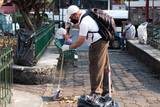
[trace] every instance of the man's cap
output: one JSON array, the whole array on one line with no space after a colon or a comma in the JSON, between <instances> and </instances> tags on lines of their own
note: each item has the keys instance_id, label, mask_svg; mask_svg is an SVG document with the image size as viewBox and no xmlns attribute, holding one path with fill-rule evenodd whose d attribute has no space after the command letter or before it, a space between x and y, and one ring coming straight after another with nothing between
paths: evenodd
<instances>
[{"instance_id":1,"label":"man's cap","mask_svg":"<svg viewBox=\"0 0 160 107\"><path fill-rule=\"evenodd\" d=\"M67 12L67 19L69 19L72 14L76 13L80 10L79 7L75 5L72 5L68 7Z\"/></svg>"}]
</instances>

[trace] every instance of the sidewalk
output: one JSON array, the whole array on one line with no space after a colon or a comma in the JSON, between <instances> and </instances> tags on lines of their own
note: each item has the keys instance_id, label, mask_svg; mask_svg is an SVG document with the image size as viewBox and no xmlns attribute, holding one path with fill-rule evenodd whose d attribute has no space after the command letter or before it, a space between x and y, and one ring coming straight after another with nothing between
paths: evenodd
<instances>
[{"instance_id":1,"label":"sidewalk","mask_svg":"<svg viewBox=\"0 0 160 107\"><path fill-rule=\"evenodd\" d=\"M34 95L28 92L23 91L13 90L12 93L13 91L12 102L9 106L10 107L43 107L43 102L40 96Z\"/></svg>"},{"instance_id":2,"label":"sidewalk","mask_svg":"<svg viewBox=\"0 0 160 107\"><path fill-rule=\"evenodd\" d=\"M9 107L43 107L43 99L42 97L47 90L48 84L34 85L15 84L13 84L12 94L13 93L11 104L10 103ZM32 67L23 66L19 66L15 65L13 67L14 69L25 70L32 70L37 69L41 70L42 69L47 72L49 71L56 72L51 69L55 70L55 66L56 68L58 62L57 57L58 59L59 55L57 52L56 48L53 44L53 42L51 42L49 46L47 48L45 52L42 57L41 57L37 63L37 65Z\"/></svg>"},{"instance_id":3,"label":"sidewalk","mask_svg":"<svg viewBox=\"0 0 160 107\"><path fill-rule=\"evenodd\" d=\"M110 60L111 65L112 69L112 77L114 90L113 94L113 98L120 104L120 107L159 107L160 103L160 81L157 75L155 74L146 66L133 56L130 56L126 51L116 50L109 50ZM55 84L51 84L51 83L47 85L45 84L37 86L33 85L29 86L26 85L18 87L16 86L15 85L13 97L15 102L21 101L23 103L18 103L23 105L14 107L27 107L25 105L29 104L28 107L61 107L77 107L76 103L77 102L68 100L58 101L52 101L46 98L50 98L53 94L53 90L57 90L57 82L53 83ZM61 89L62 87L61 95L63 95L63 97L69 98L73 98L77 96L85 94L89 94L90 90L90 85L88 67L88 55L87 51L79 51L78 53L79 57L78 62L78 68L76 68L68 64L65 64L63 75L63 79L61 82ZM52 45L50 48L50 45L48 48L52 49ZM29 102L26 104L25 102ZM35 103L35 105L31 105ZM20 99L23 98L22 100ZM13 107L15 106L10 106Z\"/></svg>"},{"instance_id":4,"label":"sidewalk","mask_svg":"<svg viewBox=\"0 0 160 107\"><path fill-rule=\"evenodd\" d=\"M129 55L126 51L116 50L111 50L109 51L110 57L110 61L112 68L112 78L114 90L113 95L113 99L117 101L120 105L120 107L159 107L160 103L160 81L157 77L157 75L153 74L147 66L146 66L137 59L134 57ZM88 55L87 51L82 51L84 52L79 52L78 68L75 68L71 66L67 65L65 65L64 70L64 78L61 82L62 93L61 91L61 93L64 98L72 98L72 99L76 96L82 95L85 94L89 94L90 90L90 85L88 67ZM77 107L77 103L71 100L53 101L44 101L44 107ZM52 90L56 89L57 85L55 83ZM52 92L48 92L48 96L52 95Z\"/></svg>"}]
</instances>

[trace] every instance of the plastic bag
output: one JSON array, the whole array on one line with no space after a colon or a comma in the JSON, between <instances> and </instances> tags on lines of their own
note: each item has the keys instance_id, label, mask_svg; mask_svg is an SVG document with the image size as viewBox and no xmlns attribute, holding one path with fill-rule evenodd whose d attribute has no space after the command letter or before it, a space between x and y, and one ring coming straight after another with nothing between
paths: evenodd
<instances>
[{"instance_id":1,"label":"plastic bag","mask_svg":"<svg viewBox=\"0 0 160 107\"><path fill-rule=\"evenodd\" d=\"M145 23L140 24L137 29L138 35L138 37L139 43L143 44L147 44L147 28L148 22L143 22Z\"/></svg>"},{"instance_id":2,"label":"plastic bag","mask_svg":"<svg viewBox=\"0 0 160 107\"><path fill-rule=\"evenodd\" d=\"M107 95L102 97L103 96L99 97L93 98L95 97L92 98L91 96L87 96L83 95L85 96L80 96L80 98L79 98L77 103L77 107L120 107L118 103L113 100L112 98Z\"/></svg>"},{"instance_id":3,"label":"plastic bag","mask_svg":"<svg viewBox=\"0 0 160 107\"><path fill-rule=\"evenodd\" d=\"M21 29L17 31L18 39L18 43L16 49L16 51L14 57L14 63L18 65L27 66L33 66L35 65L37 61L35 57L35 51L33 43L34 42L34 38L32 37L33 35L32 36L33 32L32 31L25 29Z\"/></svg>"}]
</instances>

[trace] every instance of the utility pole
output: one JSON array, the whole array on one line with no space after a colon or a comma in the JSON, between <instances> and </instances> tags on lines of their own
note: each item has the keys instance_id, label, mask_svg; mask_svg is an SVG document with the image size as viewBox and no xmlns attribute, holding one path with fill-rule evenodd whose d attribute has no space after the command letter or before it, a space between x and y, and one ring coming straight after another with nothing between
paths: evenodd
<instances>
[{"instance_id":1,"label":"utility pole","mask_svg":"<svg viewBox=\"0 0 160 107\"><path fill-rule=\"evenodd\" d=\"M149 17L149 0L146 0L146 5L145 9L146 13L146 21L148 21Z\"/></svg>"},{"instance_id":2,"label":"utility pole","mask_svg":"<svg viewBox=\"0 0 160 107\"><path fill-rule=\"evenodd\" d=\"M110 10L110 9L111 5L110 7L111 3L111 0L108 0L108 10Z\"/></svg>"},{"instance_id":3,"label":"utility pole","mask_svg":"<svg viewBox=\"0 0 160 107\"><path fill-rule=\"evenodd\" d=\"M59 13L59 26L58 26L60 29L60 25L61 17L60 18L61 13L60 8L61 10L61 0L58 0Z\"/></svg>"},{"instance_id":4,"label":"utility pole","mask_svg":"<svg viewBox=\"0 0 160 107\"><path fill-rule=\"evenodd\" d=\"M152 0L152 23L154 23L154 0Z\"/></svg>"},{"instance_id":5,"label":"utility pole","mask_svg":"<svg viewBox=\"0 0 160 107\"><path fill-rule=\"evenodd\" d=\"M130 20L130 0L128 0L128 16L129 18L128 19Z\"/></svg>"}]
</instances>

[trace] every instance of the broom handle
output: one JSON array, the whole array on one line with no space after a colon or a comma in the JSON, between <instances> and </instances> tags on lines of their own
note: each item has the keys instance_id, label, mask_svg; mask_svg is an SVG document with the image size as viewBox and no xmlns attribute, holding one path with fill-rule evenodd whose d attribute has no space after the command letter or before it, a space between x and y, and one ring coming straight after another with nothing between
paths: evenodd
<instances>
[{"instance_id":1,"label":"broom handle","mask_svg":"<svg viewBox=\"0 0 160 107\"><path fill-rule=\"evenodd\" d=\"M62 52L62 56L60 69L59 79L58 82L59 80L58 85L58 90L60 87L61 81L63 69L64 56L64 52Z\"/></svg>"},{"instance_id":2,"label":"broom handle","mask_svg":"<svg viewBox=\"0 0 160 107\"><path fill-rule=\"evenodd\" d=\"M111 68L109 58L108 56L108 71L109 69L108 74L108 80L109 92L109 96L112 97L111 90Z\"/></svg>"}]
</instances>

